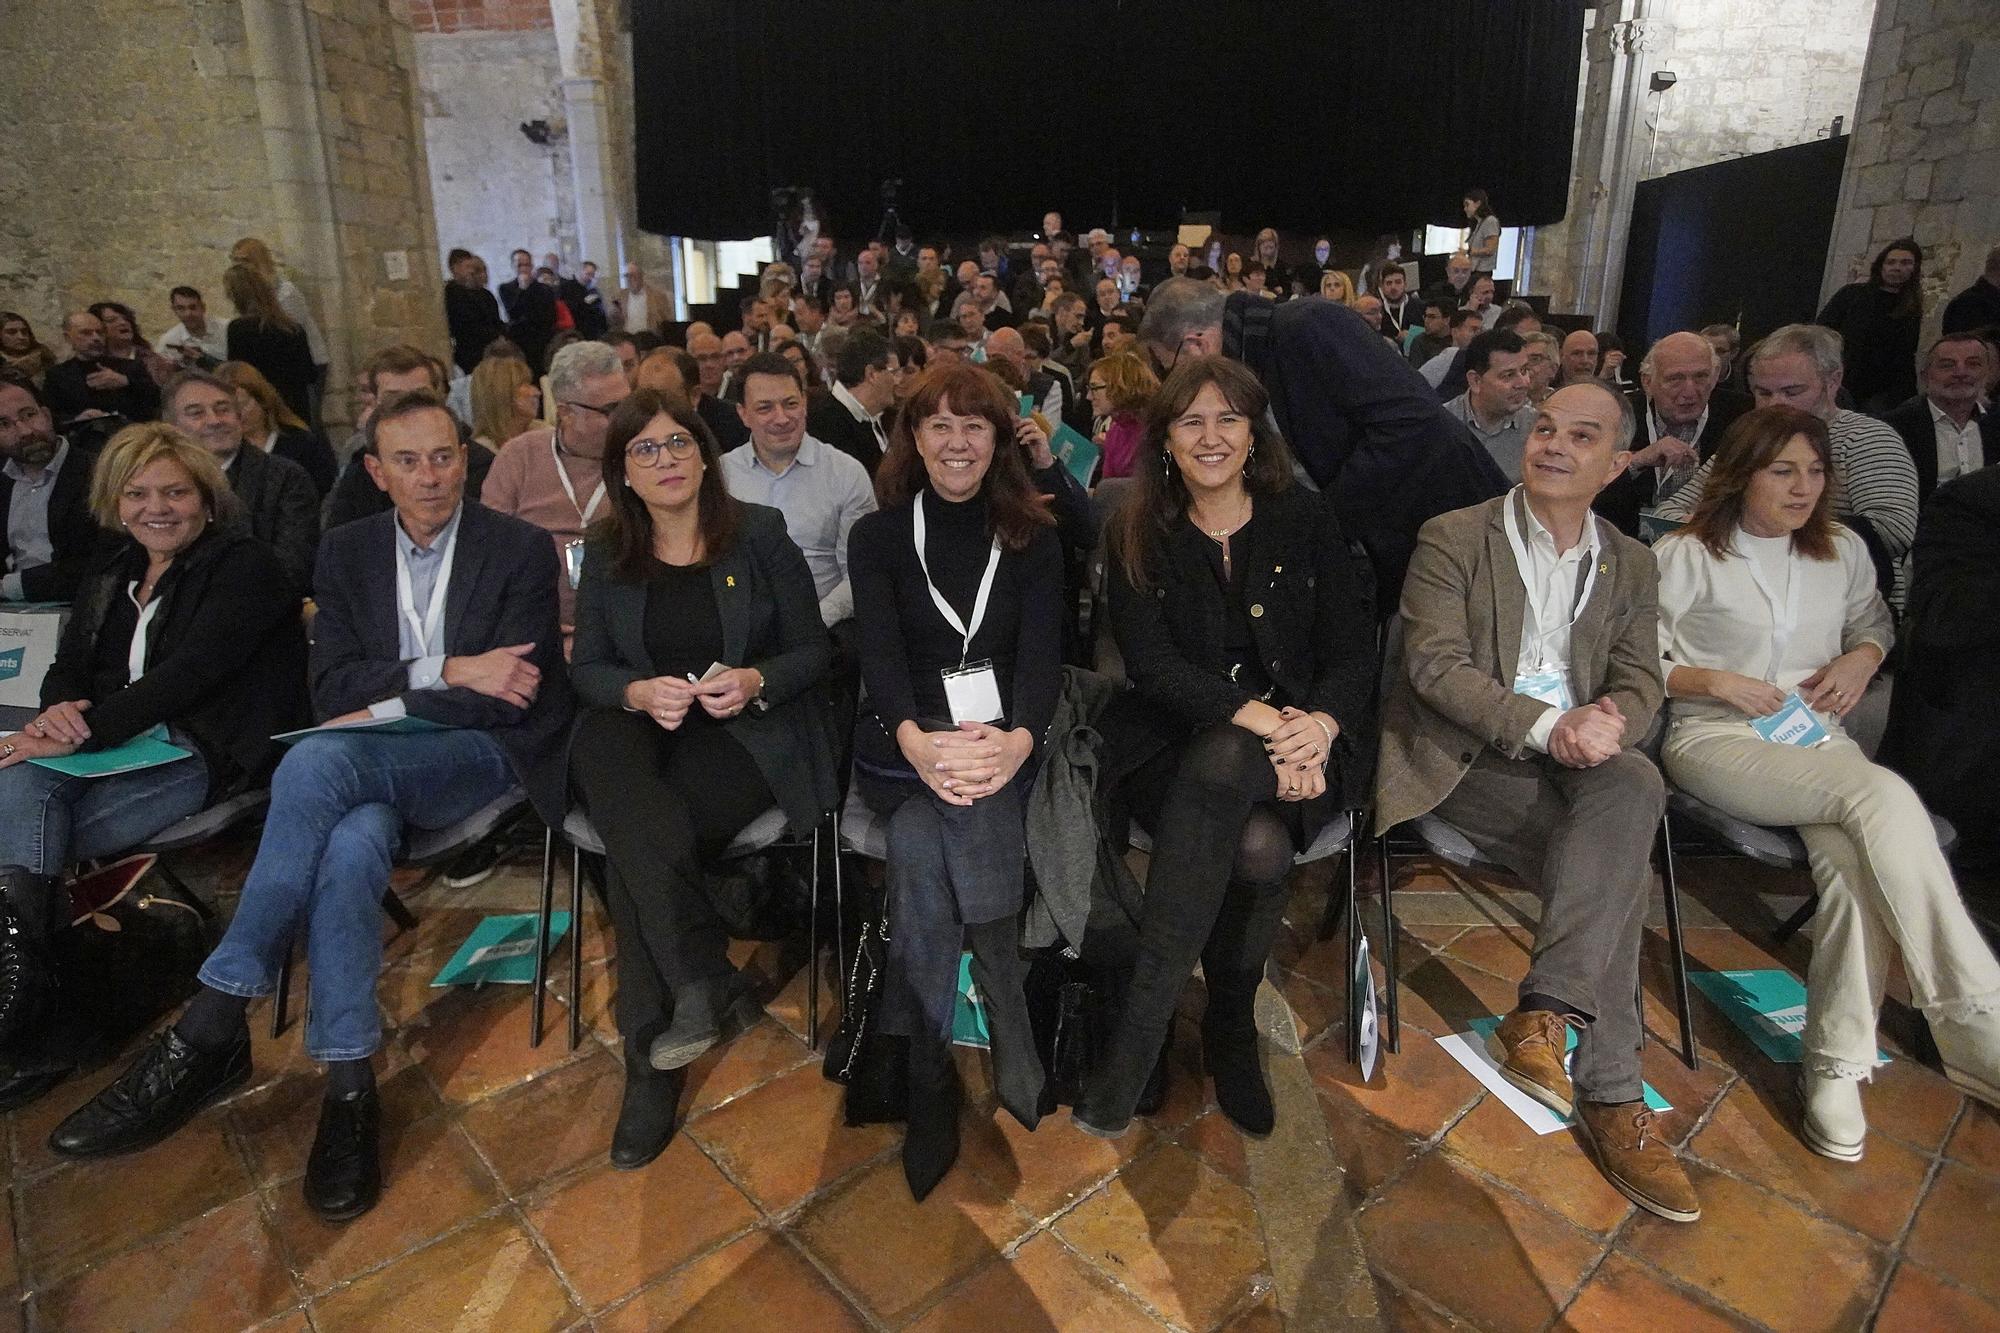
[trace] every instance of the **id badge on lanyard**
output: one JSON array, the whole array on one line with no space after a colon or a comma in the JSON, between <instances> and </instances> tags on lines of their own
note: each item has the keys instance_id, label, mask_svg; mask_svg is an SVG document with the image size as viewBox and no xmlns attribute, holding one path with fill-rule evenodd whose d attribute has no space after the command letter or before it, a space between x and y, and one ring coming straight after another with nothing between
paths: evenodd
<instances>
[{"instance_id":1,"label":"id badge on lanyard","mask_svg":"<svg viewBox=\"0 0 2000 1333\"><path fill-rule=\"evenodd\" d=\"M958 615L930 578L925 547L924 496L920 493L913 502L913 541L932 601L943 618L962 639L962 657L958 667L940 672L953 722L987 723L1001 719L1005 713L998 686L996 674L990 659L971 662L964 660L986 614L1001 552L997 537L992 542L969 624Z\"/></svg>"},{"instance_id":2,"label":"id badge on lanyard","mask_svg":"<svg viewBox=\"0 0 2000 1333\"><path fill-rule=\"evenodd\" d=\"M563 561L569 585L573 591L579 588L584 559L585 541L580 538L567 542L563 549Z\"/></svg>"},{"instance_id":3,"label":"id badge on lanyard","mask_svg":"<svg viewBox=\"0 0 2000 1333\"><path fill-rule=\"evenodd\" d=\"M981 723L997 721L1003 717L1004 709L998 688L997 677L990 660L982 660L941 672L952 721Z\"/></svg>"},{"instance_id":4,"label":"id badge on lanyard","mask_svg":"<svg viewBox=\"0 0 2000 1333\"><path fill-rule=\"evenodd\" d=\"M1534 624L1537 664L1536 671L1517 674L1512 687L1513 692L1532 698L1566 712L1576 707L1566 669L1545 662L1543 647L1549 634L1563 626L1543 627L1537 605L1536 590L1528 585L1531 563L1515 517L1516 494L1509 494L1503 514L1505 531L1516 560L1517 573L1523 582L1528 613ZM1566 623L1571 626L1589 600L1600 566L1594 552L1587 551L1585 557L1587 572ZM1595 523L1592 516L1585 522Z\"/></svg>"}]
</instances>

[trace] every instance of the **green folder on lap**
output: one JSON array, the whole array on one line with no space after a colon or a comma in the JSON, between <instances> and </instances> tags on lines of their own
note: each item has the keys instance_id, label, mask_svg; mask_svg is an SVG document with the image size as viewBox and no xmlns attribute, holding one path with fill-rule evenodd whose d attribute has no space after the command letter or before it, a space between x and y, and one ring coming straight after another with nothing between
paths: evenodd
<instances>
[{"instance_id":1,"label":"green folder on lap","mask_svg":"<svg viewBox=\"0 0 2000 1333\"><path fill-rule=\"evenodd\" d=\"M286 744L291 744L310 736L325 733L365 732L378 735L414 734L448 729L440 724L421 718L406 715L392 718L363 720L335 725L323 725L276 734L271 739Z\"/></svg>"},{"instance_id":2,"label":"green folder on lap","mask_svg":"<svg viewBox=\"0 0 2000 1333\"><path fill-rule=\"evenodd\" d=\"M30 763L72 777L94 778L138 771L167 764L190 757L190 751L167 741L165 726L157 726L117 746L97 751L30 759Z\"/></svg>"}]
</instances>

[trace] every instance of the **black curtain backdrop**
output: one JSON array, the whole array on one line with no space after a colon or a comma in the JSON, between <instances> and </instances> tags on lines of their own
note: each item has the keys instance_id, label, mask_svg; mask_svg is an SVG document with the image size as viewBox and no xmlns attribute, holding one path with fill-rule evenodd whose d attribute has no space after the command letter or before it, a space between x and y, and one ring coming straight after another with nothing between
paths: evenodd
<instances>
[{"instance_id":1,"label":"black curtain backdrop","mask_svg":"<svg viewBox=\"0 0 2000 1333\"><path fill-rule=\"evenodd\" d=\"M1738 324L1745 346L1783 324L1814 319L1849 139L1843 136L1730 160L1641 182L1635 193L1617 332L1628 348L1642 349L1666 333L1718 323Z\"/></svg>"},{"instance_id":2,"label":"black curtain backdrop","mask_svg":"<svg viewBox=\"0 0 2000 1333\"><path fill-rule=\"evenodd\" d=\"M1420 3L1172 0L880 0L867 4L797 0L634 0L633 19L638 221L649 231L714 239L743 239L771 231L773 188L811 185L840 237L874 234L884 178L902 178L901 214L920 235L1030 229L1053 207L1074 226L1170 228L1187 212L1220 211L1225 228L1389 230L1457 221L1462 190L1481 185L1508 226L1559 221L1566 208L1583 26L1584 0L1424 0Z\"/></svg>"}]
</instances>

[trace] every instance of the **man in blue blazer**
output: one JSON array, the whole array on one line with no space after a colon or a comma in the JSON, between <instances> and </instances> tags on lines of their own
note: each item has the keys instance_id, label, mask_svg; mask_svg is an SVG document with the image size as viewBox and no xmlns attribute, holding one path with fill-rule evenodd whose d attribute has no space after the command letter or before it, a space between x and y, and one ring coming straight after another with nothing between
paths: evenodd
<instances>
[{"instance_id":1,"label":"man in blue blazer","mask_svg":"<svg viewBox=\"0 0 2000 1333\"><path fill-rule=\"evenodd\" d=\"M382 955L379 910L403 828L441 829L521 792L553 823L565 813L564 749L573 703L561 656L555 555L543 531L463 499L467 449L441 399L417 390L379 408L369 429L365 467L395 509L336 529L321 542L314 584L321 589L310 666L314 707L329 728L387 721L391 726L317 733L296 744L275 773L264 837L229 929L200 972L203 987L177 1023L149 1043L122 1076L55 1130L50 1146L73 1158L127 1152L161 1140L250 1076L250 1046L245 1013L250 998L269 993L302 926L312 973L306 1050L329 1067L328 1089L304 1182L306 1202L324 1219L345 1221L370 1209L380 1194L379 1107L370 1060L381 1041L375 990Z\"/></svg>"}]
</instances>

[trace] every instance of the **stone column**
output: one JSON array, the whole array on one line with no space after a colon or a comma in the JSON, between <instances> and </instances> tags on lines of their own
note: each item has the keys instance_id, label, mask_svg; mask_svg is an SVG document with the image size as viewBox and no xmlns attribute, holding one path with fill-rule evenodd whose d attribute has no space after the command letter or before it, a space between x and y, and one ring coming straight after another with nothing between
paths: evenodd
<instances>
[{"instance_id":1,"label":"stone column","mask_svg":"<svg viewBox=\"0 0 2000 1333\"><path fill-rule=\"evenodd\" d=\"M303 0L244 0L242 18L251 81L256 97L276 235L267 237L296 278L324 334L333 312L347 309L346 280L318 90L322 76ZM328 333L329 389L346 384L350 358L341 338Z\"/></svg>"},{"instance_id":2,"label":"stone column","mask_svg":"<svg viewBox=\"0 0 2000 1333\"><path fill-rule=\"evenodd\" d=\"M1597 20L1586 40L1588 67L1583 125L1579 134L1577 172L1569 216L1571 235L1566 267L1571 309L1589 313L1600 329L1615 326L1621 291L1633 196L1643 167L1645 144L1645 98L1651 73L1651 28L1658 5L1651 0L1610 0L1597 8Z\"/></svg>"},{"instance_id":3,"label":"stone column","mask_svg":"<svg viewBox=\"0 0 2000 1333\"><path fill-rule=\"evenodd\" d=\"M600 282L615 288L625 242L612 156L614 141L610 111L607 46L615 34L615 9L607 0L552 0L551 10L559 46L580 251L574 259L595 261L601 275Z\"/></svg>"}]
</instances>

